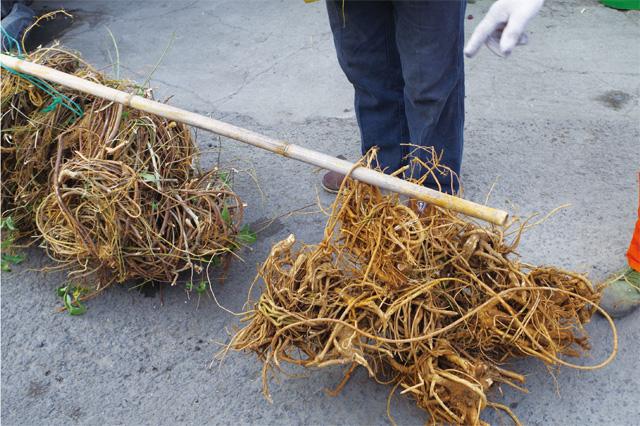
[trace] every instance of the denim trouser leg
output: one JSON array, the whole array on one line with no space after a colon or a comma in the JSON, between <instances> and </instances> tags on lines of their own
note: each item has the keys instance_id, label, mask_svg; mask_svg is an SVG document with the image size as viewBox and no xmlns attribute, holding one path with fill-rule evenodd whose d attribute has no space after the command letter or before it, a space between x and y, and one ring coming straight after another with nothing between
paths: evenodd
<instances>
[{"instance_id":1,"label":"denim trouser leg","mask_svg":"<svg viewBox=\"0 0 640 426\"><path fill-rule=\"evenodd\" d=\"M466 0L401 2L394 2L397 44L401 60L405 87L405 106L412 143L420 146L434 147L437 155L442 155L441 163L459 175L463 150L464 106L464 66L463 57L464 35L464 19ZM459 187L458 177L447 173L443 175L435 174L442 190L448 192L457 191ZM436 189L440 189L434 177L430 175L424 184ZM426 152L417 150L415 154L427 163L431 159ZM421 171L419 166L416 174L421 175Z\"/></svg>"},{"instance_id":2,"label":"denim trouser leg","mask_svg":"<svg viewBox=\"0 0 640 426\"><path fill-rule=\"evenodd\" d=\"M433 148L442 156L441 163L453 170L456 174L460 172L463 142L464 106L464 69L462 53L464 40L463 27L466 2L462 0L435 1L344 1L328 0L327 5L339 62L347 77L354 86L356 115L361 132L363 153L373 146L380 147L379 162L388 171L394 171L404 163L402 159L408 149L400 144L409 143ZM458 181L449 175L438 177L444 191L458 190ZM434 178L429 176L425 184L438 189ZM426 163L429 159L424 152L415 151ZM415 172L420 175L423 171L419 168Z\"/></svg>"},{"instance_id":3,"label":"denim trouser leg","mask_svg":"<svg viewBox=\"0 0 640 426\"><path fill-rule=\"evenodd\" d=\"M404 84L399 55L395 38L395 29L392 3L383 1L345 1L343 10L343 1L328 0L327 7L339 63L345 74L356 90L354 100L356 117L360 128L363 154L375 145L379 148L378 157L379 165L388 173L394 172L401 166L404 157L402 143L408 143L410 139L404 108Z\"/></svg>"}]
</instances>

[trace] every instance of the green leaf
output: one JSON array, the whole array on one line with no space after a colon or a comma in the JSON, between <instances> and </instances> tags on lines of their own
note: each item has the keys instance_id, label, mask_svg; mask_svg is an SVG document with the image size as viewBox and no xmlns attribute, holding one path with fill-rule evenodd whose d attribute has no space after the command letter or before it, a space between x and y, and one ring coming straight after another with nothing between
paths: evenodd
<instances>
[{"instance_id":1,"label":"green leaf","mask_svg":"<svg viewBox=\"0 0 640 426\"><path fill-rule=\"evenodd\" d=\"M13 264L19 264L24 261L26 255L22 254L12 255L6 254L2 254L2 258L6 261Z\"/></svg>"},{"instance_id":2,"label":"green leaf","mask_svg":"<svg viewBox=\"0 0 640 426\"><path fill-rule=\"evenodd\" d=\"M85 306L81 304L78 300L73 300L72 296L67 293L64 297L64 305L67 310L69 314L75 316L84 314L87 310Z\"/></svg>"},{"instance_id":3,"label":"green leaf","mask_svg":"<svg viewBox=\"0 0 640 426\"><path fill-rule=\"evenodd\" d=\"M225 205L221 213L221 216L223 220L226 224L231 224L231 215L227 207Z\"/></svg>"},{"instance_id":4,"label":"green leaf","mask_svg":"<svg viewBox=\"0 0 640 426\"><path fill-rule=\"evenodd\" d=\"M84 314L87 310L86 306L85 306L79 301L79 297L83 294L87 292L87 289L80 287L72 287L70 284L65 286L61 286L56 289L56 294L63 299L63 303L65 308L69 314L75 316Z\"/></svg>"},{"instance_id":5,"label":"green leaf","mask_svg":"<svg viewBox=\"0 0 640 426\"><path fill-rule=\"evenodd\" d=\"M186 284L186 288L188 291L192 291L193 289L193 282L189 282Z\"/></svg>"},{"instance_id":6,"label":"green leaf","mask_svg":"<svg viewBox=\"0 0 640 426\"><path fill-rule=\"evenodd\" d=\"M86 293L86 289L81 287L75 287L72 292L74 300L78 300L80 296Z\"/></svg>"},{"instance_id":7,"label":"green leaf","mask_svg":"<svg viewBox=\"0 0 640 426\"><path fill-rule=\"evenodd\" d=\"M121 116L122 116L123 119L128 119L130 114L129 111L123 111Z\"/></svg>"},{"instance_id":8,"label":"green leaf","mask_svg":"<svg viewBox=\"0 0 640 426\"><path fill-rule=\"evenodd\" d=\"M155 174L148 172L144 172L146 173L140 173L140 177L146 182L151 182L153 183L158 182L159 179L155 176Z\"/></svg>"},{"instance_id":9,"label":"green leaf","mask_svg":"<svg viewBox=\"0 0 640 426\"><path fill-rule=\"evenodd\" d=\"M197 288L196 287L196 292L200 294L204 293L206 290L206 284L208 284L204 281L201 281Z\"/></svg>"},{"instance_id":10,"label":"green leaf","mask_svg":"<svg viewBox=\"0 0 640 426\"><path fill-rule=\"evenodd\" d=\"M151 203L152 211L156 211L158 208L158 202L154 201Z\"/></svg>"},{"instance_id":11,"label":"green leaf","mask_svg":"<svg viewBox=\"0 0 640 426\"><path fill-rule=\"evenodd\" d=\"M222 183L228 186L229 186L230 182L230 176L228 172L219 172L218 176Z\"/></svg>"},{"instance_id":12,"label":"green leaf","mask_svg":"<svg viewBox=\"0 0 640 426\"><path fill-rule=\"evenodd\" d=\"M86 306L83 305L78 302L76 302L78 306L71 306L71 309L69 309L69 314L73 316L76 316L83 315L87 310Z\"/></svg>"},{"instance_id":13,"label":"green leaf","mask_svg":"<svg viewBox=\"0 0 640 426\"><path fill-rule=\"evenodd\" d=\"M14 239L12 238L8 238L0 243L0 249L4 250L5 249L9 248L12 243L13 243Z\"/></svg>"},{"instance_id":14,"label":"green leaf","mask_svg":"<svg viewBox=\"0 0 640 426\"><path fill-rule=\"evenodd\" d=\"M12 217L10 216L8 217L0 220L0 229L2 229L6 228L12 231L16 231L17 229L14 222Z\"/></svg>"},{"instance_id":15,"label":"green leaf","mask_svg":"<svg viewBox=\"0 0 640 426\"><path fill-rule=\"evenodd\" d=\"M21 254L14 255L10 255L2 252L0 259L0 270L7 272L11 272L11 265L20 264L25 259L25 255ZM5 241L2 245L3 250L5 247Z\"/></svg>"},{"instance_id":16,"label":"green leaf","mask_svg":"<svg viewBox=\"0 0 640 426\"><path fill-rule=\"evenodd\" d=\"M246 245L254 244L257 240L257 234L253 231L250 229L248 225L244 225L240 230L236 237L238 242L239 242Z\"/></svg>"}]
</instances>

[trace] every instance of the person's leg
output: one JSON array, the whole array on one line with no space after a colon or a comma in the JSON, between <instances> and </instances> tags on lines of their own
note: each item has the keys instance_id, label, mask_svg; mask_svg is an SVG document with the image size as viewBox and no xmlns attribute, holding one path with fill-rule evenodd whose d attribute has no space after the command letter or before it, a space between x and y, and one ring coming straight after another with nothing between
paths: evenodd
<instances>
[{"instance_id":1,"label":"person's leg","mask_svg":"<svg viewBox=\"0 0 640 426\"><path fill-rule=\"evenodd\" d=\"M392 3L385 1L356 1L328 0L327 5L328 12L339 64L356 91L354 101L356 115L361 134L363 154L376 145L379 149L378 156L379 165L388 173L395 171L402 165L403 151L401 144L409 141L409 133L405 114L403 93L404 87L399 56L397 50L395 36Z\"/></svg>"},{"instance_id":2,"label":"person's leg","mask_svg":"<svg viewBox=\"0 0 640 426\"><path fill-rule=\"evenodd\" d=\"M464 109L464 68L463 57L464 35L463 27L466 2L462 0L448 1L394 1L394 14L397 44L401 59L404 82L405 107L412 143L426 147L433 147L438 155L442 155L441 163L459 175L461 166L463 145ZM459 181L450 175L439 175L438 179L444 192L458 191ZM417 150L415 154L427 163L430 159L425 150ZM439 188L432 176L424 184L435 189ZM418 168L413 172L420 175L425 170Z\"/></svg>"},{"instance_id":3,"label":"person's leg","mask_svg":"<svg viewBox=\"0 0 640 426\"><path fill-rule=\"evenodd\" d=\"M8 51L12 49L17 49L16 42L19 43L23 32L34 21L35 15L34 11L27 6L24 1L14 1L6 2L2 0L2 13L1 24L3 30L0 39L0 46L3 51Z\"/></svg>"}]
</instances>

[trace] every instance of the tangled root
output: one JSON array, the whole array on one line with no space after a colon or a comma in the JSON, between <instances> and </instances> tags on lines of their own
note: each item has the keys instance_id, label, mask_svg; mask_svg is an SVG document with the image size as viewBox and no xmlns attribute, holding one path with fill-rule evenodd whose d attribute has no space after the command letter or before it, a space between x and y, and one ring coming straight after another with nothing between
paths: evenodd
<instances>
[{"instance_id":1,"label":"tangled root","mask_svg":"<svg viewBox=\"0 0 640 426\"><path fill-rule=\"evenodd\" d=\"M232 190L225 173L216 169L204 174L197 169L198 150L188 126L114 103L55 86L71 102L83 110L82 117L60 104L48 109L52 97L39 86L2 68L2 215L11 217L23 236L40 238L49 255L71 271L70 276L97 283L96 290L114 282L136 279L175 283L182 271L200 272L207 265L227 262L230 254L238 245L236 238L243 215L243 203ZM107 86L150 97L150 91L125 80L111 80L72 53L55 46L34 51L27 59Z\"/></svg>"},{"instance_id":2,"label":"tangled root","mask_svg":"<svg viewBox=\"0 0 640 426\"><path fill-rule=\"evenodd\" d=\"M323 239L319 244L296 247L293 235L274 246L258 273L265 286L258 300L243 320L247 324L231 339L230 349L255 352L263 362L263 391L268 399L268 371L279 370L283 362L309 367L348 366L345 378L336 391L343 386L354 368L361 365L377 382L394 384L393 389L412 396L418 405L429 413L431 422L472 425L481 424L480 413L488 406L504 410L517 420L507 407L488 400L487 391L495 382L521 388L524 376L499 367L513 357L532 356L552 365L570 365L562 357L581 355L589 346L583 327L594 312L599 296L585 276L551 267L538 267L522 263L514 252L523 228L516 231L511 243L506 242L507 227L482 227L453 212L430 206L421 215L401 202L396 195L385 195L376 188L347 178L336 200Z\"/></svg>"}]
</instances>

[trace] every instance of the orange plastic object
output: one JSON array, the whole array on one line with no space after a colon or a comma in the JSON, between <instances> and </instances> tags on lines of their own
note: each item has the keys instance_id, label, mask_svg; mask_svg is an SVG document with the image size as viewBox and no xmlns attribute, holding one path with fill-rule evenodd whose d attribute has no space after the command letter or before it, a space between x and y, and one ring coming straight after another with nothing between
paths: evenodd
<instances>
[{"instance_id":1,"label":"orange plastic object","mask_svg":"<svg viewBox=\"0 0 640 426\"><path fill-rule=\"evenodd\" d=\"M639 184L639 197L638 218L629 248L627 252L627 256L629 264L635 270L640 272L640 172L638 176Z\"/></svg>"}]
</instances>

